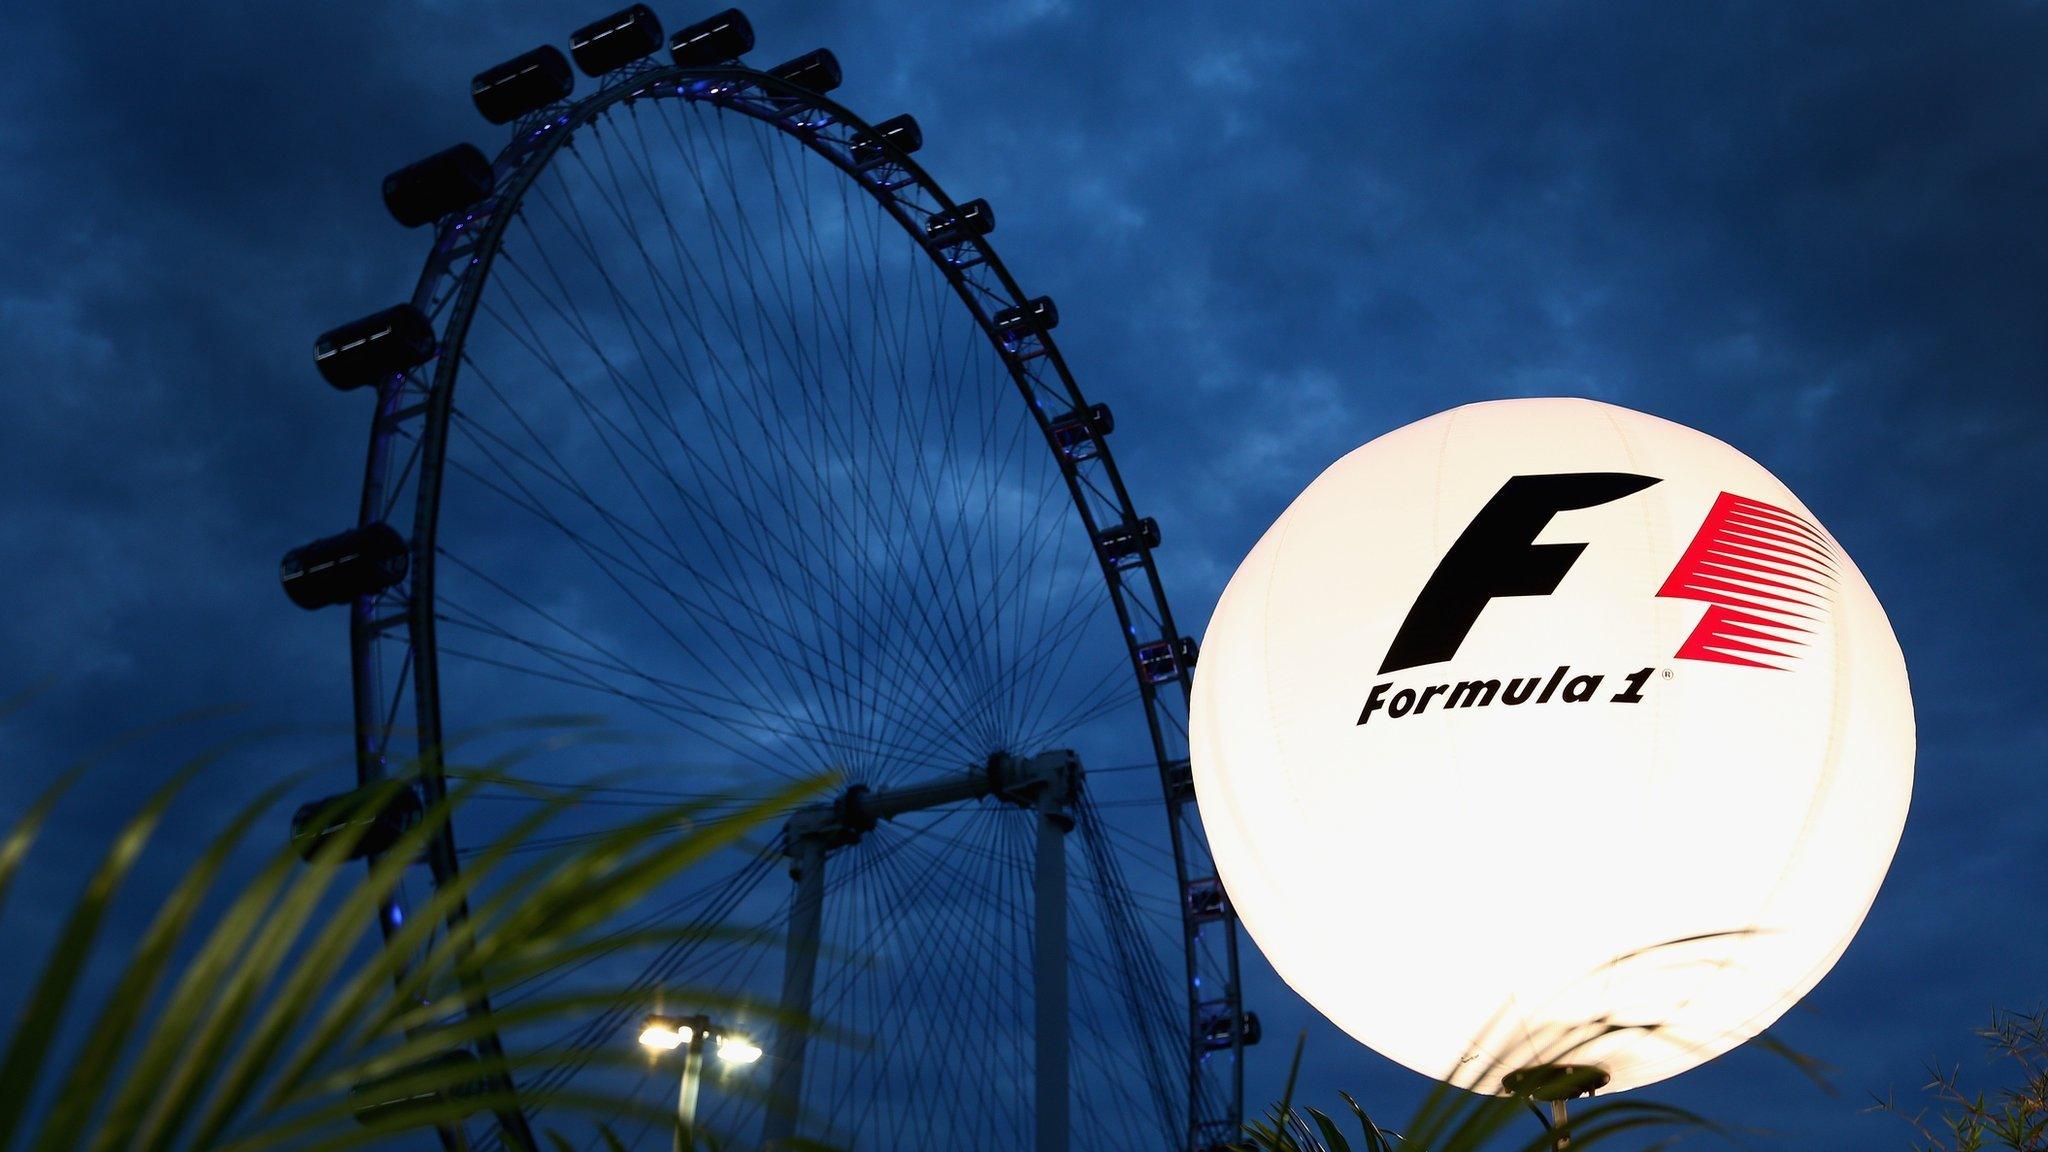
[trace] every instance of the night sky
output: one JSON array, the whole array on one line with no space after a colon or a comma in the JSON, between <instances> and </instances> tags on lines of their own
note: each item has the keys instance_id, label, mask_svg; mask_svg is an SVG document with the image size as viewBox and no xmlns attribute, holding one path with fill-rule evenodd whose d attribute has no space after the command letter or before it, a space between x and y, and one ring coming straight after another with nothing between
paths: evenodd
<instances>
[{"instance_id":1,"label":"night sky","mask_svg":"<svg viewBox=\"0 0 2048 1152\"><path fill-rule=\"evenodd\" d=\"M1140 508L1165 528L1161 565L1183 623L1197 629L1242 554L1303 485L1356 444L1450 405L1506 396L1584 395L1651 412L1726 439L1783 478L1852 554L1890 613L1914 680L1920 739L1914 806L1890 878L1845 958L1776 1034L1833 1066L1831 1098L1779 1059L1748 1047L1646 1094L1768 1132L1756 1145L1821 1151L1907 1146L1902 1122L1863 1113L1873 1092L1916 1089L1931 1058L1983 1069L1972 1027L2048 995L2048 801L2040 469L2048 455L2048 7L2040 4L1014 4L751 4L762 64L827 44L847 68L841 100L874 119L910 110L925 127L924 163L955 196L995 203L1003 255L1026 286L1058 297L1061 344L1085 391L1117 409L1116 451ZM549 2L235 6L152 2L115 6L11 5L0 61L0 374L4 695L50 685L0 736L0 813L13 814L57 769L110 733L206 705L241 704L240 724L327 727L283 745L339 760L349 704L342 618L300 613L276 589L277 554L354 517L367 408L321 385L308 360L314 334L408 292L425 240L392 225L375 195L383 173L456 140L498 141L466 100L470 74L603 13ZM1425 1083L1345 1039L1253 960L1244 999L1266 1022L1247 1093L1255 1108L1277 1095L1294 1033L1309 1029L1305 1098L1328 1106L1340 1088L1398 1119ZM44 940L106 823L226 722L207 722L116 757L71 806L9 920L17 940ZM253 792L304 761L273 754L233 759L225 778ZM170 851L204 837L210 813L190 804L169 833ZM659 7L672 26L701 14Z\"/></svg>"}]
</instances>

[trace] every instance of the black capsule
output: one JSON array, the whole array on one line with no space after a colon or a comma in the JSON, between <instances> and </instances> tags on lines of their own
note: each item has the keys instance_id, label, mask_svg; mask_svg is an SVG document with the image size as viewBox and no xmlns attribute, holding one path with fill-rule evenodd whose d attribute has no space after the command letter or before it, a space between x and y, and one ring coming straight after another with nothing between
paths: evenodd
<instances>
[{"instance_id":1,"label":"black capsule","mask_svg":"<svg viewBox=\"0 0 2048 1152\"><path fill-rule=\"evenodd\" d=\"M1029 300L1025 304L998 311L993 318L993 322L998 331L1006 335L1027 332L1045 332L1057 327L1059 320L1057 307L1050 297L1042 296Z\"/></svg>"},{"instance_id":2,"label":"black capsule","mask_svg":"<svg viewBox=\"0 0 2048 1152\"><path fill-rule=\"evenodd\" d=\"M1220 920L1227 912L1227 895L1220 881L1213 877L1189 881L1184 890L1184 904L1188 917L1198 923Z\"/></svg>"},{"instance_id":3,"label":"black capsule","mask_svg":"<svg viewBox=\"0 0 2048 1152\"><path fill-rule=\"evenodd\" d=\"M288 597L301 608L312 609L349 603L357 598L385 590L403 580L409 565L409 549L403 537L387 524L375 522L295 548L285 554L280 563L280 582Z\"/></svg>"},{"instance_id":4,"label":"black capsule","mask_svg":"<svg viewBox=\"0 0 2048 1152\"><path fill-rule=\"evenodd\" d=\"M988 235L995 226L994 212L986 200L977 198L955 207L932 214L926 221L926 234L928 239L936 243L951 243L973 236Z\"/></svg>"},{"instance_id":5,"label":"black capsule","mask_svg":"<svg viewBox=\"0 0 2048 1152\"><path fill-rule=\"evenodd\" d=\"M733 61L754 48L755 40L754 31L747 17L736 7L678 31L670 38L669 49L675 64L686 67L709 66Z\"/></svg>"},{"instance_id":6,"label":"black capsule","mask_svg":"<svg viewBox=\"0 0 2048 1152\"><path fill-rule=\"evenodd\" d=\"M655 13L644 4L636 4L576 30L571 36L571 53L577 65L586 75L597 77L652 54L663 45L661 24Z\"/></svg>"},{"instance_id":7,"label":"black capsule","mask_svg":"<svg viewBox=\"0 0 2048 1152\"><path fill-rule=\"evenodd\" d=\"M329 384L342 391L382 382L429 360L437 353L436 337L426 316L408 302L388 308L330 330L315 340L314 353L315 365Z\"/></svg>"},{"instance_id":8,"label":"black capsule","mask_svg":"<svg viewBox=\"0 0 2048 1152\"><path fill-rule=\"evenodd\" d=\"M384 203L394 218L405 227L416 227L472 205L488 197L494 188L494 177L490 163L480 150L469 144L459 144L387 175L382 188Z\"/></svg>"},{"instance_id":9,"label":"black capsule","mask_svg":"<svg viewBox=\"0 0 2048 1152\"><path fill-rule=\"evenodd\" d=\"M1257 1014L1253 1012L1239 1012L1222 1003L1212 1001L1201 1005L1199 1026L1202 1036L1203 1047L1212 1051L1232 1049L1234 1042L1246 1047L1256 1045L1262 1037L1262 1028Z\"/></svg>"},{"instance_id":10,"label":"black capsule","mask_svg":"<svg viewBox=\"0 0 2048 1152\"><path fill-rule=\"evenodd\" d=\"M816 94L823 94L838 88L842 81L841 69L835 55L828 49L822 48L767 69L769 75Z\"/></svg>"},{"instance_id":11,"label":"black capsule","mask_svg":"<svg viewBox=\"0 0 2048 1152\"><path fill-rule=\"evenodd\" d=\"M505 124L534 111L567 98L574 89L574 74L566 57L554 46L542 46L477 74L472 80L472 98L479 112L492 124Z\"/></svg>"},{"instance_id":12,"label":"black capsule","mask_svg":"<svg viewBox=\"0 0 2048 1152\"><path fill-rule=\"evenodd\" d=\"M1100 439L1110 433L1114 426L1113 415L1106 404L1097 404L1087 408L1070 412L1052 421L1049 428L1049 434L1055 446L1067 460L1076 461L1091 457L1098 451Z\"/></svg>"},{"instance_id":13,"label":"black capsule","mask_svg":"<svg viewBox=\"0 0 2048 1152\"><path fill-rule=\"evenodd\" d=\"M351 860L382 854L419 821L424 808L415 789L382 783L316 800L298 807L291 820L291 842L302 859L310 861L329 843L348 833L354 837L341 856Z\"/></svg>"},{"instance_id":14,"label":"black capsule","mask_svg":"<svg viewBox=\"0 0 2048 1152\"><path fill-rule=\"evenodd\" d=\"M350 1108L358 1122L366 1126L395 1126L408 1116L424 1115L437 1124L451 1122L450 1108L459 1109L468 1100L481 1096L490 1086L475 1055L466 1049L455 1049L357 1083L349 1091Z\"/></svg>"},{"instance_id":15,"label":"black capsule","mask_svg":"<svg viewBox=\"0 0 2048 1152\"><path fill-rule=\"evenodd\" d=\"M1121 523L1099 531L1095 537L1097 548L1107 560L1118 560L1145 550L1157 548L1161 539L1159 528L1155 518L1145 517L1134 523Z\"/></svg>"},{"instance_id":16,"label":"black capsule","mask_svg":"<svg viewBox=\"0 0 2048 1152\"><path fill-rule=\"evenodd\" d=\"M894 117L874 125L873 132L861 132L852 139L851 150L855 162L865 167L886 159L890 148L897 154L906 156L919 150L923 142L921 128L913 117L906 114Z\"/></svg>"}]
</instances>

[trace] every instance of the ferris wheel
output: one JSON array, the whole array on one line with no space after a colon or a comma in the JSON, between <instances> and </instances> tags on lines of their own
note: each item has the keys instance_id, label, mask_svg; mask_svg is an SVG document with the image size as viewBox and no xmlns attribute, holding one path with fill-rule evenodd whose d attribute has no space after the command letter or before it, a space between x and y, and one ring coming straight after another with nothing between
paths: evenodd
<instances>
[{"instance_id":1,"label":"ferris wheel","mask_svg":"<svg viewBox=\"0 0 2048 1152\"><path fill-rule=\"evenodd\" d=\"M710 988L762 1005L748 1089L707 1094L704 1124L773 1143L797 1136L853 1148L1208 1149L1238 1135L1243 1054L1259 1027L1239 1002L1236 928L1195 813L1184 726L1196 646L1177 630L1153 561L1160 530L1135 507L1113 460L1111 410L1084 397L1053 338L1059 310L1020 287L993 249L990 204L952 199L913 159L923 135L909 115L868 123L829 98L841 68L824 49L760 70L742 62L755 34L734 9L666 36L655 13L638 4L475 76L476 109L511 136L494 157L460 144L389 175L382 196L401 225L430 228L433 243L411 299L325 333L314 352L328 383L377 396L356 526L287 553L282 583L302 607L347 606L359 788L417 763L390 822L446 795L450 744L489 751L495 724L543 714L596 714L645 740L529 758L520 792L469 805L420 860L413 892L379 911L387 932L511 824L519 800L641 769L633 786L594 784L576 816L596 830L643 805L831 774L836 792L791 811L774 841L733 850L644 911L649 920L751 929L680 939L628 978L635 989ZM535 1148L530 1118L641 1025L641 1005L621 1003L560 1036L492 1025L492 1016L569 972L464 996L484 1056L527 1050L511 1107L440 1131L448 1147ZM651 1101L672 1091L672 1074L650 1067L642 1089ZM578 95L570 60L595 86Z\"/></svg>"}]
</instances>

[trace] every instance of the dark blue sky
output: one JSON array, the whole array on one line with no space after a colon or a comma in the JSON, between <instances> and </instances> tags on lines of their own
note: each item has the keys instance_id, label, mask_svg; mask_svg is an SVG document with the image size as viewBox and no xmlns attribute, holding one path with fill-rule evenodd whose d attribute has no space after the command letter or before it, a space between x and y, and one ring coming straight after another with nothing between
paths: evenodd
<instances>
[{"instance_id":1,"label":"dark blue sky","mask_svg":"<svg viewBox=\"0 0 2048 1152\"><path fill-rule=\"evenodd\" d=\"M845 103L876 118L907 109L925 126L924 162L954 194L996 203L1004 255L1025 283L1059 298L1062 346L1087 391L1118 409L1117 453L1141 508L1166 526L1161 561L1183 621L1198 627L1238 559L1301 486L1353 445L1440 408L1501 395L1590 395L1690 424L1738 446L1785 479L1853 555L1888 608L1913 674L1921 740L1914 806L1893 871L1859 939L1779 1034L1835 1066L1841 1097L1826 1098L1780 1061L1746 1048L1651 1094L1774 1132L1760 1146L1823 1150L1906 1146L1903 1125L1860 1113L1871 1092L1915 1087L1930 1056L1978 1064L1972 1029L1997 1005L2025 1006L2048 994L2048 782L2039 475L2048 446L2048 7L2037 3L1913 4L1068 4L1017 4L750 4L767 62L825 43L846 65ZM0 491L7 493L0 693L52 678L56 690L6 732L0 806L10 813L56 765L114 727L231 700L264 721L342 724L348 711L340 619L301 615L275 589L276 554L353 516L365 411L314 377L306 349L318 330L409 290L423 239L391 226L375 196L383 172L456 139L492 140L464 98L470 73L602 13L554 3L365 3L347 5L15 5L0 50L0 293ZM1276 1095L1290 1036L1310 1027L1308 1097L1327 1103L1343 1087L1399 1116L1421 1083L1324 1026L1267 973L1246 989L1270 1036L1252 1068L1253 1100ZM81 843L163 764L137 755L72 810L56 846ZM64 887L47 878L24 913L33 936Z\"/></svg>"}]
</instances>

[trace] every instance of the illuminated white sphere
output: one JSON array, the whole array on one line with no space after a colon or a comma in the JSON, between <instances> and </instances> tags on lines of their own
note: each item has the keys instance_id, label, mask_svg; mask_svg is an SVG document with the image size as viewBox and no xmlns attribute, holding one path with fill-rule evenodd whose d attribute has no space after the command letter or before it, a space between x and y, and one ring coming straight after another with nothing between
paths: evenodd
<instances>
[{"instance_id":1,"label":"illuminated white sphere","mask_svg":"<svg viewBox=\"0 0 2048 1152\"><path fill-rule=\"evenodd\" d=\"M1638 412L1580 399L1529 399L1470 405L1414 423L1352 451L1317 478L1267 531L1232 578L1204 635L1190 718L1191 755L1202 820L1231 903L1266 957L1296 992L1364 1044L1423 1074L1491 1093L1515 1070L1562 1062L1604 1071L1610 1092L1654 1082L1702 1063L1759 1033L1816 984L1847 947L1876 895L1901 833L1911 790L1915 727L1903 658L1884 612L1861 573L1798 498L1761 466L1715 438Z\"/></svg>"}]
</instances>

